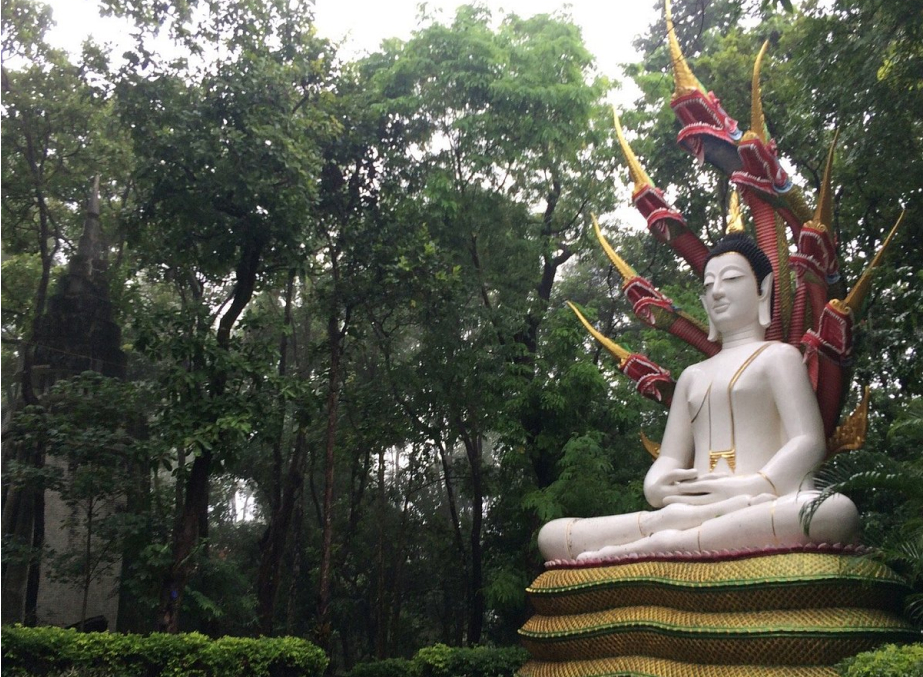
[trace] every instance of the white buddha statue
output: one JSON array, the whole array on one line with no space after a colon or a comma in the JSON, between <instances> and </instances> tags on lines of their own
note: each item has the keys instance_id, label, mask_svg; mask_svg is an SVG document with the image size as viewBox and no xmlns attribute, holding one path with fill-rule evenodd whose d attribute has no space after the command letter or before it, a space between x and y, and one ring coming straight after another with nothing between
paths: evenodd
<instances>
[{"instance_id":1,"label":"white buddha statue","mask_svg":"<svg viewBox=\"0 0 923 677\"><path fill-rule=\"evenodd\" d=\"M542 527L538 537L539 549L546 560L610 558L636 553L713 551L781 547L812 543L853 543L857 537L858 517L854 504L845 496L835 494L819 505L806 532L801 510L817 497L812 473L825 457L824 431L818 405L798 349L785 343L763 340L771 315L772 269L767 257L746 234L728 235L711 251L704 272L703 302L709 319L711 341L720 338L722 347L716 355L684 370L677 382L659 455L646 475L643 492L655 510L603 517L557 519Z\"/></svg>"}]
</instances>

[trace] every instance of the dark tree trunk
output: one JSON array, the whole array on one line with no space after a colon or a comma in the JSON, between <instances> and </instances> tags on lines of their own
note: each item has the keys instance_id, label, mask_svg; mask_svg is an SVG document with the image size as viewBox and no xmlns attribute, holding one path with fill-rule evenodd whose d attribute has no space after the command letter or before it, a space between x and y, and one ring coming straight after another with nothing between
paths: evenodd
<instances>
[{"instance_id":1,"label":"dark tree trunk","mask_svg":"<svg viewBox=\"0 0 923 677\"><path fill-rule=\"evenodd\" d=\"M525 378L531 379L535 377L534 365L539 343L539 330L547 310L558 269L574 254L567 246L563 246L562 250L556 257L550 247L556 234L553 225L553 220L560 197L562 188L559 180L555 177L546 199L546 208L543 214L542 236L547 244L542 259L542 274L536 287L536 304L527 312L525 329L516 336L516 340L525 348L524 354L518 361L531 367ZM531 460L538 488L547 488L556 478L555 459L547 455L531 454ZM531 419L522 421L526 439L526 448L531 448L533 442L542 432L541 420Z\"/></svg>"},{"instance_id":2,"label":"dark tree trunk","mask_svg":"<svg viewBox=\"0 0 923 677\"><path fill-rule=\"evenodd\" d=\"M207 520L209 500L209 484L212 460L212 450L202 449L200 454L195 457L185 488L185 498L180 516L174 529L172 551L172 564L162 580L157 617L157 629L163 632L177 633L179 629L179 617L184 591L194 566L192 555L201 538L207 536ZM229 350L231 330L252 297L264 242L258 237L245 242L236 271L236 284L230 306L220 320L216 336L218 347L225 351ZM214 378L210 388L210 396L217 399L224 395L227 382L227 373L219 372Z\"/></svg>"},{"instance_id":3,"label":"dark tree trunk","mask_svg":"<svg viewBox=\"0 0 923 677\"><path fill-rule=\"evenodd\" d=\"M397 535L397 540L394 550L394 572L391 587L392 592L391 597L390 643L392 655L396 655L399 649L399 642L401 634L401 614L404 597L403 592L404 588L403 581L404 565L407 559L405 552L410 514L410 505L412 496L417 492L412 483L412 479L415 473L413 467L411 467L402 506L400 523Z\"/></svg>"},{"instance_id":4,"label":"dark tree trunk","mask_svg":"<svg viewBox=\"0 0 923 677\"><path fill-rule=\"evenodd\" d=\"M292 525L293 540L292 547L292 561L286 608L286 634L291 635L295 634L295 628L297 593L300 576L302 557L302 537L305 507L304 502L304 492L302 491L299 496L293 516Z\"/></svg>"},{"instance_id":5,"label":"dark tree trunk","mask_svg":"<svg viewBox=\"0 0 923 677\"><path fill-rule=\"evenodd\" d=\"M212 452L203 449L203 453L195 458L186 486L185 499L177 525L174 531L172 551L173 562L161 585L160 600L157 623L158 631L174 633L179 632L179 613L186 585L192 570L191 557L200 537L200 515L203 511L207 512L209 494L208 489Z\"/></svg>"},{"instance_id":6,"label":"dark tree trunk","mask_svg":"<svg viewBox=\"0 0 923 677\"><path fill-rule=\"evenodd\" d=\"M379 660L386 658L388 629L387 613L385 563L385 521L386 509L385 470L385 448L380 447L378 457L378 499L379 503L378 512L377 559L378 576L377 587L376 614L377 622L375 642L376 656Z\"/></svg>"},{"instance_id":7,"label":"dark tree trunk","mask_svg":"<svg viewBox=\"0 0 923 677\"><path fill-rule=\"evenodd\" d=\"M273 452L273 484L271 496L271 511L270 522L260 541L261 556L257 580L258 615L260 634L271 635L273 631L276 603L283 559L287 545L293 514L302 490L305 472L306 442L304 433L299 426L286 477L282 478L282 459L281 448L285 430L285 402L281 397L278 405L281 411L280 426ZM284 327L290 327L292 320L292 303L295 274L291 271L286 289L284 319ZM288 332L284 330L280 342L279 375L285 377L287 369Z\"/></svg>"},{"instance_id":8,"label":"dark tree trunk","mask_svg":"<svg viewBox=\"0 0 923 677\"><path fill-rule=\"evenodd\" d=\"M282 565L295 507L300 497L305 473L306 443L304 432L300 429L297 434L291 459L279 508L273 514L269 525L260 541L261 556L257 582L258 614L261 635L271 635L273 631L276 599L279 585Z\"/></svg>"},{"instance_id":9,"label":"dark tree trunk","mask_svg":"<svg viewBox=\"0 0 923 677\"><path fill-rule=\"evenodd\" d=\"M41 551L44 544L45 526L45 495L43 489L36 489L32 492L33 510L33 521L32 556L29 564L25 597L25 614L24 623L28 626L35 626L38 622L37 614L39 586L41 573ZM44 464L44 455L41 451L36 454L42 458L36 461L36 468Z\"/></svg>"},{"instance_id":10,"label":"dark tree trunk","mask_svg":"<svg viewBox=\"0 0 923 677\"><path fill-rule=\"evenodd\" d=\"M468 608L467 641L469 645L478 644L481 640L485 607L483 588L483 572L482 533L484 492L482 470L482 439L479 434L471 435L462 424L462 436L471 469L472 495L472 521L470 535L470 568L468 580Z\"/></svg>"},{"instance_id":11,"label":"dark tree trunk","mask_svg":"<svg viewBox=\"0 0 923 677\"><path fill-rule=\"evenodd\" d=\"M322 510L322 547L319 577L317 640L322 649L329 650L330 642L331 563L332 557L334 484L335 474L335 455L338 415L340 362L342 354L342 341L345 331L339 328L335 303L329 317L327 330L330 358L326 408L327 416L325 446L324 488Z\"/></svg>"},{"instance_id":12,"label":"dark tree trunk","mask_svg":"<svg viewBox=\"0 0 923 677\"><path fill-rule=\"evenodd\" d=\"M85 558L81 610L79 625L80 632L84 632L90 588L92 581L93 566L91 566L93 527L94 505L94 499L90 498L88 506L86 524L86 530L84 554Z\"/></svg>"},{"instance_id":13,"label":"dark tree trunk","mask_svg":"<svg viewBox=\"0 0 923 677\"><path fill-rule=\"evenodd\" d=\"M436 446L439 454L442 467L450 518L456 545L463 568L467 571L467 553L461 528L454 488L451 476L451 468L447 449L452 448L453 445L449 444L444 445L438 440L434 440Z\"/></svg>"}]
</instances>

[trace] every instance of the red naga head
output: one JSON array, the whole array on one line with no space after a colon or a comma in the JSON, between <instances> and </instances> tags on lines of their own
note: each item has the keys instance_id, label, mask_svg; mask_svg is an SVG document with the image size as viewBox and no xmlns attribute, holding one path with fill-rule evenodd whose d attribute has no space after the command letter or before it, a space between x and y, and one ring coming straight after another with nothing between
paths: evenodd
<instances>
[{"instance_id":1,"label":"red naga head","mask_svg":"<svg viewBox=\"0 0 923 677\"><path fill-rule=\"evenodd\" d=\"M682 126L678 136L678 143L691 153L701 163L707 161L728 174L741 168L741 161L737 151L737 142L743 137L737 122L722 107L719 99L711 92L706 90L691 71L683 55L676 37L669 0L666 1L665 8L667 31L675 84L675 89L670 105Z\"/></svg>"}]
</instances>

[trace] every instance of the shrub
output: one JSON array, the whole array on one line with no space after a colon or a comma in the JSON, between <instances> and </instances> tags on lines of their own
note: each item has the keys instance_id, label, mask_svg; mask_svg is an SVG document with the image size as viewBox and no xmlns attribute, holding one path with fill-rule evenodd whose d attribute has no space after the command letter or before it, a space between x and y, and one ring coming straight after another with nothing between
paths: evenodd
<instances>
[{"instance_id":1,"label":"shrub","mask_svg":"<svg viewBox=\"0 0 923 677\"><path fill-rule=\"evenodd\" d=\"M436 644L419 650L412 660L400 659L389 659L359 664L350 671L347 677L513 677L528 658L527 652L519 647L494 648L490 647L455 648L442 644Z\"/></svg>"},{"instance_id":2,"label":"shrub","mask_svg":"<svg viewBox=\"0 0 923 677\"><path fill-rule=\"evenodd\" d=\"M413 659L418 677L512 677L528 658L528 653L520 647L493 648L489 647L451 648L441 643L420 650Z\"/></svg>"},{"instance_id":3,"label":"shrub","mask_svg":"<svg viewBox=\"0 0 923 677\"><path fill-rule=\"evenodd\" d=\"M321 650L306 640L290 637L256 639L229 637L212 640L198 633L177 634L125 635L106 633L86 633L50 627L30 628L17 625L4 627L2 635L3 673L5 677L54 677L67 674L83 677L312 677L322 675L328 661Z\"/></svg>"},{"instance_id":4,"label":"shrub","mask_svg":"<svg viewBox=\"0 0 923 677\"><path fill-rule=\"evenodd\" d=\"M917 643L903 646L887 645L875 651L867 652L846 660L838 666L841 675L845 677L906 677L923 676L923 643Z\"/></svg>"},{"instance_id":5,"label":"shrub","mask_svg":"<svg viewBox=\"0 0 923 677\"><path fill-rule=\"evenodd\" d=\"M416 677L415 666L412 661L401 658L392 658L357 664L348 673L348 677Z\"/></svg>"}]
</instances>

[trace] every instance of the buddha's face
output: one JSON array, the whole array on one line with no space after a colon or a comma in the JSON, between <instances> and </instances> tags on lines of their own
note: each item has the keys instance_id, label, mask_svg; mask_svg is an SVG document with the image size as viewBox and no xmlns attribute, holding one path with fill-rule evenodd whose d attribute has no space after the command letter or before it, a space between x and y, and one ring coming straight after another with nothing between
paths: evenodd
<instances>
[{"instance_id":1,"label":"buddha's face","mask_svg":"<svg viewBox=\"0 0 923 677\"><path fill-rule=\"evenodd\" d=\"M722 335L739 331L753 327L759 326L760 291L753 272L746 258L735 252L729 252L711 259L706 266L703 279L704 283L703 303L714 328Z\"/></svg>"}]
</instances>

